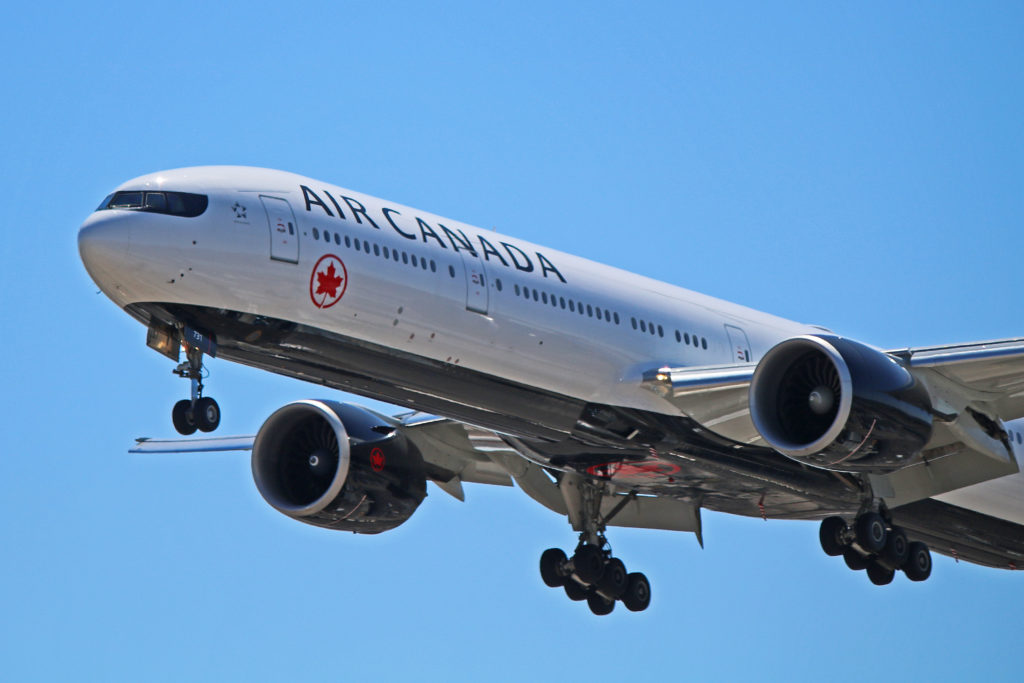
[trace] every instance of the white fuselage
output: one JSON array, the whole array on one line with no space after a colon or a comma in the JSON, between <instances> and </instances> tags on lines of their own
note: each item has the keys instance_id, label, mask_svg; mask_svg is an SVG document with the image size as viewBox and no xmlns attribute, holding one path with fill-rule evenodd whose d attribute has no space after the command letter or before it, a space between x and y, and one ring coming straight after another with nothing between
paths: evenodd
<instances>
[{"instance_id":1,"label":"white fuselage","mask_svg":"<svg viewBox=\"0 0 1024 683\"><path fill-rule=\"evenodd\" d=\"M586 401L679 415L677 407L640 385L641 373L665 365L676 367L756 363L774 344L797 335L821 332L821 328L796 323L587 260L290 173L245 167L198 167L146 175L123 184L122 190L168 190L207 194L210 206L198 218L125 210L97 211L84 222L80 238L83 260L102 290L121 307L140 302L165 302L205 306L295 322ZM985 512L1024 524L1024 497L1010 493L997 505L985 504ZM978 507L987 501L981 484L962 500L946 501ZM1011 492L1024 490L1017 474L994 483Z\"/></svg>"}]
</instances>

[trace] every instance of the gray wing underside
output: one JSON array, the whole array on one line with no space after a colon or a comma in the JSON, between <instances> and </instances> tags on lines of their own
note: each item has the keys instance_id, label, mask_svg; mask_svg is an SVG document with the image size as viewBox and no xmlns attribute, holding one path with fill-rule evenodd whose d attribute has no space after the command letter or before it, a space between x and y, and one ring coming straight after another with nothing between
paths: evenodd
<instances>
[{"instance_id":1,"label":"gray wing underside","mask_svg":"<svg viewBox=\"0 0 1024 683\"><path fill-rule=\"evenodd\" d=\"M990 405L995 413L1003 420L1011 420L1024 417L1024 338L1009 339L940 346L913 348L890 351L890 354L904 360L912 371L932 371L960 386L972 401Z\"/></svg>"}]
</instances>

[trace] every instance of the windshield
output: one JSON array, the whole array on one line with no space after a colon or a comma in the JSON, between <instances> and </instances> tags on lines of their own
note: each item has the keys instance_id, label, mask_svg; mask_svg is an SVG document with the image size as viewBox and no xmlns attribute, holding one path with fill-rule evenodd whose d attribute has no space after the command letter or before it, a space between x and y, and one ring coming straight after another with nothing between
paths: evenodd
<instances>
[{"instance_id":1,"label":"windshield","mask_svg":"<svg viewBox=\"0 0 1024 683\"><path fill-rule=\"evenodd\" d=\"M207 195L179 192L159 191L119 191L108 196L96 210L124 209L166 214L185 217L195 217L201 215L206 209L208 205L208 199Z\"/></svg>"}]
</instances>

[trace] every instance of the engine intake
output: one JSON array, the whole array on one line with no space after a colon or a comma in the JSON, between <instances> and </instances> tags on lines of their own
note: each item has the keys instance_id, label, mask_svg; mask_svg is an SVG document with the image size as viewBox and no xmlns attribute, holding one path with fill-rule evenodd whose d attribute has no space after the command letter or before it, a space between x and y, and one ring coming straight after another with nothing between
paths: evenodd
<instances>
[{"instance_id":1,"label":"engine intake","mask_svg":"<svg viewBox=\"0 0 1024 683\"><path fill-rule=\"evenodd\" d=\"M786 340L769 350L755 370L750 389L750 407L753 423L764 440L780 453L809 465L839 471L888 472L910 464L930 438L932 426L930 398L907 369L886 354L854 341L832 336L809 335Z\"/></svg>"},{"instance_id":2,"label":"engine intake","mask_svg":"<svg viewBox=\"0 0 1024 683\"><path fill-rule=\"evenodd\" d=\"M422 456L413 444L398 429L376 414L356 406L326 401L302 400L287 405L274 412L264 423L255 438L252 454L252 470L257 489L268 503L283 514L312 525L361 533L378 533L398 526L409 518L426 495L426 480Z\"/></svg>"}]
</instances>

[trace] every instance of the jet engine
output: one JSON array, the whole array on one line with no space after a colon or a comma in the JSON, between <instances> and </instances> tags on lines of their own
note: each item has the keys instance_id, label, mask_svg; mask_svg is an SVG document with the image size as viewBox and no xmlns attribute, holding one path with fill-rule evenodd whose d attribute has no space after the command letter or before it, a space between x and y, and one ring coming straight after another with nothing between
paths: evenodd
<instances>
[{"instance_id":1,"label":"jet engine","mask_svg":"<svg viewBox=\"0 0 1024 683\"><path fill-rule=\"evenodd\" d=\"M252 471L257 488L266 501L277 510L296 520L321 527L363 533L378 533L397 527L409 518L426 495L426 479L423 458L414 445L384 418L357 406L326 401L302 400L287 405L274 412L261 427L255 439L252 452Z\"/></svg>"},{"instance_id":2,"label":"jet engine","mask_svg":"<svg viewBox=\"0 0 1024 683\"><path fill-rule=\"evenodd\" d=\"M783 341L768 351L756 368L750 388L750 410L753 423L764 440L777 451L795 460L817 467L839 471L883 473L899 469L911 463L931 437L932 423L931 402L927 392L904 367L887 354L850 340L832 336L808 335Z\"/></svg>"}]
</instances>

